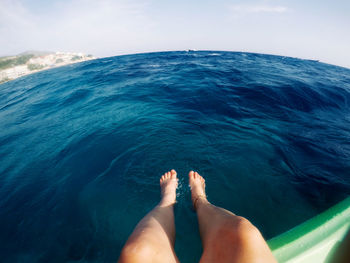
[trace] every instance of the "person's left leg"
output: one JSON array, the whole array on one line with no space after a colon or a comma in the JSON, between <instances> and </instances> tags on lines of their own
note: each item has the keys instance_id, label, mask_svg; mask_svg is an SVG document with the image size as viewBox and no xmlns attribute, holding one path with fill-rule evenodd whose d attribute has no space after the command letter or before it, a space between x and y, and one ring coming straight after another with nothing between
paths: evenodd
<instances>
[{"instance_id":1,"label":"person's left leg","mask_svg":"<svg viewBox=\"0 0 350 263\"><path fill-rule=\"evenodd\" d=\"M175 234L175 229L173 205L175 204L176 200L177 179L175 170L171 170L163 175L160 180L160 184L162 197L160 203L139 222L123 248L118 262L122 263L137 262L180 262L174 252Z\"/></svg>"},{"instance_id":2,"label":"person's left leg","mask_svg":"<svg viewBox=\"0 0 350 263\"><path fill-rule=\"evenodd\" d=\"M203 253L199 263L226 262L236 262L240 263L249 262L262 262L277 263L271 251L259 230L246 219L242 217L238 216L227 210L213 205L207 200L205 190L205 179L196 172L191 171L189 174L189 182L191 189L191 193L193 206L197 214L200 234L203 246Z\"/></svg>"}]
</instances>

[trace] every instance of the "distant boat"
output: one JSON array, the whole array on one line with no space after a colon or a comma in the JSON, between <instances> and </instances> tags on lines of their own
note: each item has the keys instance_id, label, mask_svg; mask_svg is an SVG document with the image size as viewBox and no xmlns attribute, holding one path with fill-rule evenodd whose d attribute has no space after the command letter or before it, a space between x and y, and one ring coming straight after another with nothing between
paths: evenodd
<instances>
[{"instance_id":1,"label":"distant boat","mask_svg":"<svg viewBox=\"0 0 350 263\"><path fill-rule=\"evenodd\" d=\"M319 60L307 59L306 60L306 61L315 62L319 62Z\"/></svg>"}]
</instances>

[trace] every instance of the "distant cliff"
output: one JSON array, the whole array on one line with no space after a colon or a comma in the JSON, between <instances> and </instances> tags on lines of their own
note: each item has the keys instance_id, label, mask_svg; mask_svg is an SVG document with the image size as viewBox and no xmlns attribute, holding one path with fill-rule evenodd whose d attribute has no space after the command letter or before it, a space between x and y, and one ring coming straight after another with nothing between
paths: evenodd
<instances>
[{"instance_id":1,"label":"distant cliff","mask_svg":"<svg viewBox=\"0 0 350 263\"><path fill-rule=\"evenodd\" d=\"M57 67L65 65L84 61L94 59L96 58L91 55L86 55L82 53L62 52L47 52L30 51L14 56L0 57L0 83L15 79L19 77L43 70L50 68Z\"/></svg>"}]
</instances>

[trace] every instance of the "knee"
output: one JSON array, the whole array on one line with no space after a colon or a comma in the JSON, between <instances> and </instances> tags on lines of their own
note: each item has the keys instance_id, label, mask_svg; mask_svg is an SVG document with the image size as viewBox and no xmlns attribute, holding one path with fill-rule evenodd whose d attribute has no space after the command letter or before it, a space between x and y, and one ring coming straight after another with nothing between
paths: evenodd
<instances>
[{"instance_id":1,"label":"knee","mask_svg":"<svg viewBox=\"0 0 350 263\"><path fill-rule=\"evenodd\" d=\"M236 243L249 242L254 242L254 240L262 238L259 230L248 220L242 217L237 216L234 220L229 220L223 224L220 230L219 229L220 234L225 236L229 239Z\"/></svg>"},{"instance_id":2,"label":"knee","mask_svg":"<svg viewBox=\"0 0 350 263\"><path fill-rule=\"evenodd\" d=\"M242 236L253 237L260 237L260 232L250 221L243 217L238 217L237 221L237 231L238 235Z\"/></svg>"},{"instance_id":3,"label":"knee","mask_svg":"<svg viewBox=\"0 0 350 263\"><path fill-rule=\"evenodd\" d=\"M150 255L151 249L147 242L131 242L133 243L126 244L122 250L120 256L118 263L139 262L144 262L145 258L147 259Z\"/></svg>"}]
</instances>

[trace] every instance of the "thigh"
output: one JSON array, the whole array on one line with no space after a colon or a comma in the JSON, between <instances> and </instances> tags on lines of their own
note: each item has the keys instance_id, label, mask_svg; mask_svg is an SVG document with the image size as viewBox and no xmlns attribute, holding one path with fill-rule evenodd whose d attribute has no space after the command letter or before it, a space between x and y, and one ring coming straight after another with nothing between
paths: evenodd
<instances>
[{"instance_id":1,"label":"thigh","mask_svg":"<svg viewBox=\"0 0 350 263\"><path fill-rule=\"evenodd\" d=\"M256 262L276 262L266 242L258 229L251 224L247 219L236 216L231 217L233 218L222 222L208 234L206 244L203 244L204 248L203 254L200 261L201 263L214 262L218 262L222 263L227 262L238 262L242 263L247 262L251 263Z\"/></svg>"}]
</instances>

